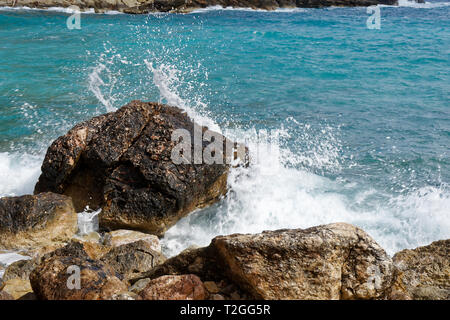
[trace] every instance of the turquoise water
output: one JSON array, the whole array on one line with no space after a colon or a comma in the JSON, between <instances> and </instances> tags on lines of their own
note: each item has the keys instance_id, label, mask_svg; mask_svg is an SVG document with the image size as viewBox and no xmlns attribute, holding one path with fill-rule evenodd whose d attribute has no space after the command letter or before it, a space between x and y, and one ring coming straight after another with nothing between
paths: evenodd
<instances>
[{"instance_id":1,"label":"turquoise water","mask_svg":"<svg viewBox=\"0 0 450 320\"><path fill-rule=\"evenodd\" d=\"M46 148L58 136L63 134L76 123L98 114L114 110L133 99L159 101L180 106L198 121L246 143L259 152L258 160L243 174L233 174L228 181L233 191L218 204L184 219L167 233L163 243L168 254L173 254L191 244L205 245L217 234L260 231L285 227L304 227L338 221L350 222L362 227L390 253L450 237L450 7L447 1L396 7L381 7L381 30L366 28L366 8L301 9L272 12L244 10L205 10L186 15L170 14L139 15L107 14L81 14L81 30L69 30L66 26L67 13L52 11L0 9L0 195L17 195L32 192ZM265 138L262 130L278 135L278 140Z\"/></svg>"}]
</instances>

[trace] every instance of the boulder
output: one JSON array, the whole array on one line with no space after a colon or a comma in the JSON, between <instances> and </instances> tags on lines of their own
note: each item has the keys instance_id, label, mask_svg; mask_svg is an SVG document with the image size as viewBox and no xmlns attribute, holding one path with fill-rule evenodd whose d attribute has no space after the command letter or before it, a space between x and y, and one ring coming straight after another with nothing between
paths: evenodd
<instances>
[{"instance_id":1,"label":"boulder","mask_svg":"<svg viewBox=\"0 0 450 320\"><path fill-rule=\"evenodd\" d=\"M112 268L126 280L137 277L141 274L150 271L156 266L164 262L165 258L160 252L153 250L152 245L143 240L133 242L121 245L113 248L100 259L104 263Z\"/></svg>"},{"instance_id":2,"label":"boulder","mask_svg":"<svg viewBox=\"0 0 450 320\"><path fill-rule=\"evenodd\" d=\"M253 235L243 235L239 234L215 237L209 247L188 249L147 273L145 277L153 279L165 275L177 275L191 273L200 277L202 281L210 281L231 283L231 285L220 288L218 293L230 298L234 297L264 299L373 299L384 298L391 283L393 267L391 259L381 247L367 234L361 229L345 223L337 223L304 229L269 231Z\"/></svg>"},{"instance_id":3,"label":"boulder","mask_svg":"<svg viewBox=\"0 0 450 320\"><path fill-rule=\"evenodd\" d=\"M169 275L160 277L150 281L144 289L138 294L145 300L202 300L206 299L206 290L201 280L197 276L189 274L190 275Z\"/></svg>"},{"instance_id":4,"label":"boulder","mask_svg":"<svg viewBox=\"0 0 450 320\"><path fill-rule=\"evenodd\" d=\"M115 294L127 292L127 285L119 278L114 269L97 260L93 260L84 252L81 244L76 243L53 252L46 258L31 272L30 281L34 292L39 299L48 300L100 300L111 299ZM79 268L79 287L76 280L77 268Z\"/></svg>"},{"instance_id":5,"label":"boulder","mask_svg":"<svg viewBox=\"0 0 450 320\"><path fill-rule=\"evenodd\" d=\"M116 230L105 234L104 237L103 243L107 246L115 247L135 242L141 240L147 242L152 250L159 252L161 252L161 245L158 237L153 235L131 230Z\"/></svg>"},{"instance_id":6,"label":"boulder","mask_svg":"<svg viewBox=\"0 0 450 320\"><path fill-rule=\"evenodd\" d=\"M53 142L47 152L42 167L42 173L35 188L35 193L50 191L67 195L72 197L76 210L82 210L87 204L93 209L103 208L99 218L101 227L108 229L131 229L143 231L160 236L179 219L195 209L206 206L216 201L226 192L228 167L225 154L220 152L217 156L223 158L223 164L199 164L187 163L175 164L172 160L172 151L179 141L171 141L173 130L184 129L194 137L194 123L181 109L160 104L137 101L133 101L115 112L96 117L77 125L66 134ZM208 146L210 142L202 141L202 151Z\"/></svg>"},{"instance_id":7,"label":"boulder","mask_svg":"<svg viewBox=\"0 0 450 320\"><path fill-rule=\"evenodd\" d=\"M5 300L14 300L14 297L7 292L3 291L0 291L0 301Z\"/></svg>"},{"instance_id":8,"label":"boulder","mask_svg":"<svg viewBox=\"0 0 450 320\"><path fill-rule=\"evenodd\" d=\"M399 252L394 255L393 260L396 270L391 295L391 299L437 300L450 300L450 239L444 240L436 241L427 246L420 247L411 250L407 249Z\"/></svg>"},{"instance_id":9,"label":"boulder","mask_svg":"<svg viewBox=\"0 0 450 320\"><path fill-rule=\"evenodd\" d=\"M20 249L34 249L47 246L53 247L61 245L70 239L77 232L77 216L70 198L63 195L48 192L34 195L28 195L17 197L5 197L0 199L0 248L17 250Z\"/></svg>"}]
</instances>

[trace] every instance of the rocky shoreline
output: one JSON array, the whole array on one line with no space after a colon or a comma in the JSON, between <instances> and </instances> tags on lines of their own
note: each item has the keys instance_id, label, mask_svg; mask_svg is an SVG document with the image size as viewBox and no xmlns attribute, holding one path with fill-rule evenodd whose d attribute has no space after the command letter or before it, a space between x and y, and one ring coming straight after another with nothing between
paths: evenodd
<instances>
[{"instance_id":1,"label":"rocky shoreline","mask_svg":"<svg viewBox=\"0 0 450 320\"><path fill-rule=\"evenodd\" d=\"M151 12L168 12L187 13L199 9L215 6L272 10L280 8L320 8L333 6L340 7L370 6L379 4L388 5L397 5L399 0L255 0L161 0L106 0L102 1L94 0L42 0L38 1L34 0L0 0L0 6L38 8L45 9L55 7L66 8L72 6L76 6L83 11L93 9L99 13L110 11L115 11L132 14L143 14ZM419 0L415 2L423 2L423 0Z\"/></svg>"},{"instance_id":2,"label":"rocky shoreline","mask_svg":"<svg viewBox=\"0 0 450 320\"><path fill-rule=\"evenodd\" d=\"M231 166L226 164L173 163L171 156L176 148L171 138L174 131L180 129L195 135L196 124L180 109L156 103L133 101L117 111L93 118L77 125L66 134L56 139L48 149L34 195L0 198L0 254L8 252L20 253L25 258L1 267L0 300L20 299L57 300L166 300L331 299L450 299L450 240L437 241L427 246L399 252L391 258L366 232L350 224L336 223L304 229L289 229L263 232L259 234L238 234L215 237L208 247L187 249L169 260L162 253L159 239L169 227L194 210L214 203L227 194L226 179ZM99 231L80 235L77 214L86 205L99 210ZM231 142L216 132L215 139L223 138L226 145ZM200 151L210 150L203 140ZM218 153L218 158L226 159L229 153Z\"/></svg>"}]
</instances>

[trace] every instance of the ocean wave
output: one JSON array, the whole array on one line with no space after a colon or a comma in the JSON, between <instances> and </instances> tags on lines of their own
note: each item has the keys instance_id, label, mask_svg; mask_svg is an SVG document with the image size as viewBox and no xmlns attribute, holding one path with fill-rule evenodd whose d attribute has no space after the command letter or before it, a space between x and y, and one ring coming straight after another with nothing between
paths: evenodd
<instances>
[{"instance_id":1,"label":"ocean wave","mask_svg":"<svg viewBox=\"0 0 450 320\"><path fill-rule=\"evenodd\" d=\"M0 185L0 197L7 196L16 196L26 194L33 194L34 186L41 172L41 166L44 156L18 152L2 152L0 155L0 181L3 181Z\"/></svg>"}]
</instances>

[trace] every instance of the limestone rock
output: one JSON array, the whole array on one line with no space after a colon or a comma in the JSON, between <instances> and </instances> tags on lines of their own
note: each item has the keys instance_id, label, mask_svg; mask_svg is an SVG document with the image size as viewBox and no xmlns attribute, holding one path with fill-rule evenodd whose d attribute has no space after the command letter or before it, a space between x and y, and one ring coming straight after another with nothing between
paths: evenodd
<instances>
[{"instance_id":1,"label":"limestone rock","mask_svg":"<svg viewBox=\"0 0 450 320\"><path fill-rule=\"evenodd\" d=\"M421 247L411 250L407 249L399 252L394 255L393 260L396 270L393 289L391 295L391 299L409 299L420 300L424 299L431 300L450 300L450 239L433 242L429 245Z\"/></svg>"},{"instance_id":2,"label":"limestone rock","mask_svg":"<svg viewBox=\"0 0 450 320\"><path fill-rule=\"evenodd\" d=\"M382 248L368 235L362 230L349 224L335 223L306 229L270 231L255 235L236 235L217 237L211 243L227 268L228 275L240 286L246 289L256 297L264 299L370 299L382 297L390 284L392 271L392 261Z\"/></svg>"},{"instance_id":3,"label":"limestone rock","mask_svg":"<svg viewBox=\"0 0 450 320\"><path fill-rule=\"evenodd\" d=\"M152 250L159 252L161 252L161 245L157 236L136 231L130 230L116 230L105 234L104 239L104 244L108 246L115 247L134 242L141 240L147 242Z\"/></svg>"},{"instance_id":4,"label":"limestone rock","mask_svg":"<svg viewBox=\"0 0 450 320\"><path fill-rule=\"evenodd\" d=\"M14 300L14 297L7 292L3 291L0 291L0 301L5 300Z\"/></svg>"},{"instance_id":5,"label":"limestone rock","mask_svg":"<svg viewBox=\"0 0 450 320\"><path fill-rule=\"evenodd\" d=\"M52 193L43 193L35 195L28 195L17 197L5 197L0 199L0 248L7 249L35 249L39 247L60 245L69 240L77 232L77 216L70 198L66 196Z\"/></svg>"},{"instance_id":6,"label":"limestone rock","mask_svg":"<svg viewBox=\"0 0 450 320\"><path fill-rule=\"evenodd\" d=\"M30 281L27 279L13 278L15 279L10 279L5 281L4 284L2 291L7 293L12 296L14 300L16 300L29 293L33 292L32 287L31 289Z\"/></svg>"},{"instance_id":7,"label":"limestone rock","mask_svg":"<svg viewBox=\"0 0 450 320\"><path fill-rule=\"evenodd\" d=\"M103 208L99 217L101 227L113 229L133 229L159 235L192 210L206 206L218 200L226 191L228 168L225 153L217 154L224 159L223 164L175 164L172 160L172 150L180 142L171 140L174 130L185 129L194 137L194 122L179 108L166 106L161 104L133 101L115 112L96 117L77 125L66 134L54 141L48 150L42 168L42 173L35 188L35 193L50 191L71 196L76 209L80 211L88 204L92 209ZM202 146L203 150L210 144L204 140Z\"/></svg>"},{"instance_id":8,"label":"limestone rock","mask_svg":"<svg viewBox=\"0 0 450 320\"><path fill-rule=\"evenodd\" d=\"M62 255L55 255L42 261L40 265L35 268L30 275L30 279L33 290L39 299L48 300L100 300L111 299L115 294L127 291L127 285L118 278L114 270L110 267L99 261L92 260L85 253L79 252L78 256ZM68 278L75 274L74 266L80 270L80 285L78 289L73 278Z\"/></svg>"},{"instance_id":9,"label":"limestone rock","mask_svg":"<svg viewBox=\"0 0 450 320\"><path fill-rule=\"evenodd\" d=\"M200 279L194 275L182 275L178 276L166 275L168 276L163 276L150 281L144 289L140 292L140 296L145 300L202 300L206 299L206 291Z\"/></svg>"},{"instance_id":10,"label":"limestone rock","mask_svg":"<svg viewBox=\"0 0 450 320\"><path fill-rule=\"evenodd\" d=\"M176 275L191 273L200 277L202 281L228 282L237 286L239 290L231 285L220 289L219 293L231 298L237 294L241 297L261 299L371 299L384 298L391 283L393 267L391 259L379 245L361 229L345 223L336 223L305 229L270 231L252 235L233 235L216 237L207 248L188 249L147 273L145 277L153 279L165 275Z\"/></svg>"},{"instance_id":11,"label":"limestone rock","mask_svg":"<svg viewBox=\"0 0 450 320\"><path fill-rule=\"evenodd\" d=\"M15 262L11 264L7 267L3 276L3 280L6 281L12 279L18 278L19 279L28 280L31 273L38 264L39 263L39 259L37 258L33 258L35 259L25 260L20 260Z\"/></svg>"},{"instance_id":12,"label":"limestone rock","mask_svg":"<svg viewBox=\"0 0 450 320\"><path fill-rule=\"evenodd\" d=\"M204 0L192 0L188 1L182 0L104 0L100 1L96 0L43 0L39 1L31 0L19 0L12 2L9 0L0 0L0 6L10 6L14 3L17 6L25 6L35 8L66 7L73 5L77 6L83 11L93 7L97 13L103 13L109 10L114 10L126 13L135 14L140 14L158 11L163 12L179 12L183 13L190 12L195 9L211 6L217 6L241 8L247 8L271 10L279 8L293 8L297 7L316 8L335 6L368 6L380 4L394 5L397 4L397 0L296 0ZM417 2L422 2L425 0L417 0Z\"/></svg>"},{"instance_id":13,"label":"limestone rock","mask_svg":"<svg viewBox=\"0 0 450 320\"><path fill-rule=\"evenodd\" d=\"M125 280L136 277L143 273L147 272L165 261L165 257L159 252L153 250L151 245L146 241L141 240L121 245L113 248L101 258L101 261L114 269L116 273L122 275Z\"/></svg>"}]
</instances>

